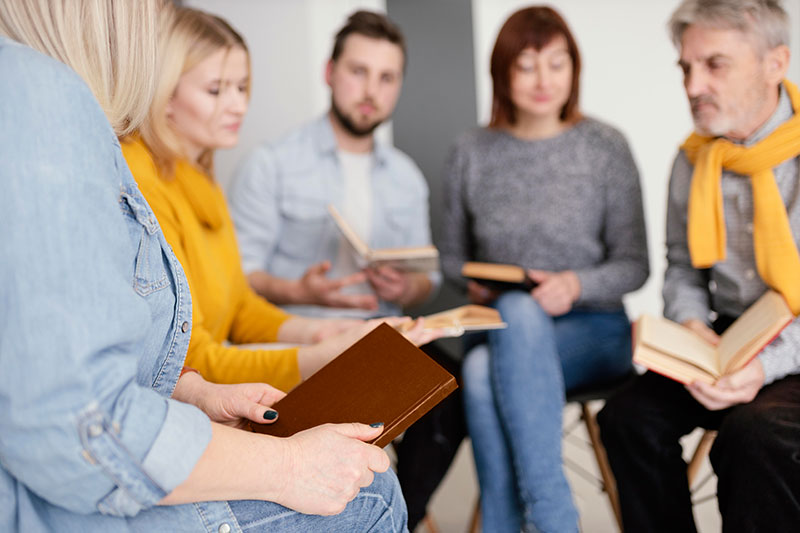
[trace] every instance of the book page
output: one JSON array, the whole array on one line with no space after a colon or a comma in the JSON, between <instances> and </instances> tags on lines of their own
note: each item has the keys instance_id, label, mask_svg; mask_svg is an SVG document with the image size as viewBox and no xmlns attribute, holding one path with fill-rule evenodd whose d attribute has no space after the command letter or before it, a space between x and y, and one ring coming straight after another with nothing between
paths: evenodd
<instances>
[{"instance_id":1,"label":"book page","mask_svg":"<svg viewBox=\"0 0 800 533\"><path fill-rule=\"evenodd\" d=\"M503 322L498 311L492 308L478 305L466 305L425 316L425 329L442 329L445 337L454 337L462 335L465 331L477 331L506 328L507 324ZM405 322L398 328L401 332L406 331L412 327L413 322Z\"/></svg>"},{"instance_id":2,"label":"book page","mask_svg":"<svg viewBox=\"0 0 800 533\"><path fill-rule=\"evenodd\" d=\"M709 384L713 384L719 376L719 374L710 374L705 370L685 361L666 354L658 350L650 348L642 343L636 346L633 359L635 363L644 365L650 370L663 375L687 385L693 381L701 381Z\"/></svg>"},{"instance_id":3,"label":"book page","mask_svg":"<svg viewBox=\"0 0 800 533\"><path fill-rule=\"evenodd\" d=\"M638 329L637 336L637 343L641 343L659 351L690 363L705 370L712 375L720 375L720 368L717 350L694 332L668 319L647 315L643 315L637 322Z\"/></svg>"},{"instance_id":4,"label":"book page","mask_svg":"<svg viewBox=\"0 0 800 533\"><path fill-rule=\"evenodd\" d=\"M332 204L328 204L328 209L329 213L334 220L338 228L355 251L362 259L366 259L370 255L370 250L367 244L360 238Z\"/></svg>"},{"instance_id":5,"label":"book page","mask_svg":"<svg viewBox=\"0 0 800 533\"><path fill-rule=\"evenodd\" d=\"M780 332L783 327L794 318L782 296L776 292L770 290L763 295L740 316L723 334L718 349L720 356L720 365L724 373L734 370L747 362Z\"/></svg>"}]
</instances>

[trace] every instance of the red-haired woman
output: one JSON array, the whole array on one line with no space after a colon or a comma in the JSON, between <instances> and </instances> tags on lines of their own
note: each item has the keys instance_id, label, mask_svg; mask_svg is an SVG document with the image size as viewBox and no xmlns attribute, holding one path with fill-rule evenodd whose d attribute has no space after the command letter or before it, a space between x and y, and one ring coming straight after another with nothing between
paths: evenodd
<instances>
[{"instance_id":1,"label":"red-haired woman","mask_svg":"<svg viewBox=\"0 0 800 533\"><path fill-rule=\"evenodd\" d=\"M514 13L501 28L492 54L493 106L490 126L466 133L456 142L445 172L447 207L442 252L445 275L463 285L460 270L465 260L523 265L537 285L533 290L497 293L472 281L465 286L472 302L495 305L509 326L474 341L463 368L465 406L481 489L484 531L578 531L578 518L561 462L562 411L565 391L625 375L631 368L630 329L621 296L642 286L649 273L646 240L638 172L625 139L613 128L578 112L580 57L574 38L562 17L550 7L530 7Z\"/></svg>"}]
</instances>

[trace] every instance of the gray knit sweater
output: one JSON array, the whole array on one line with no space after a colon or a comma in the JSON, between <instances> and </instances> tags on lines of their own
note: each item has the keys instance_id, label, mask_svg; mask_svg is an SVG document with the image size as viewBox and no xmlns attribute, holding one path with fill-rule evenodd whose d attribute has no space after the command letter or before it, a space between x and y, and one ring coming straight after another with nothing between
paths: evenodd
<instances>
[{"instance_id":1,"label":"gray knit sweater","mask_svg":"<svg viewBox=\"0 0 800 533\"><path fill-rule=\"evenodd\" d=\"M574 270L580 279L582 292L574 307L588 309L613 309L621 307L623 295L642 286L649 273L646 237L638 172L626 141L619 131L594 119L587 118L555 137L532 141L520 140L504 131L485 129L470 131L458 139L448 159L444 172L445 202L444 232L440 248L445 276L457 284L465 285L459 271L466 260L517 264L524 267L555 271Z\"/></svg>"}]
</instances>

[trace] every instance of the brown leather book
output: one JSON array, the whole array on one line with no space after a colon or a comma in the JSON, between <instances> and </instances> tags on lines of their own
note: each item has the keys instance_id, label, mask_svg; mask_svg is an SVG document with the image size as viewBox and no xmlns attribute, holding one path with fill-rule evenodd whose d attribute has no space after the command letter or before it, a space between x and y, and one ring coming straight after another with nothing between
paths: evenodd
<instances>
[{"instance_id":1,"label":"brown leather book","mask_svg":"<svg viewBox=\"0 0 800 533\"><path fill-rule=\"evenodd\" d=\"M359 422L368 424L384 422L384 431L373 443L382 448L458 387L456 379L389 325L381 324L293 390L272 407L280 413L277 422L267 425L251 424L253 431L285 438L303 430L327 423Z\"/></svg>"}]
</instances>

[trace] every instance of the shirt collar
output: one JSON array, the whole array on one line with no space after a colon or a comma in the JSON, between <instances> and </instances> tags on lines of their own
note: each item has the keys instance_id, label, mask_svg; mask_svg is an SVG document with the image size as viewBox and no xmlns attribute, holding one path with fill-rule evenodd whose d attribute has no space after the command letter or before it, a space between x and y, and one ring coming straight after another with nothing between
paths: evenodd
<instances>
[{"instance_id":1,"label":"shirt collar","mask_svg":"<svg viewBox=\"0 0 800 533\"><path fill-rule=\"evenodd\" d=\"M779 126L791 118L794 113L790 99L782 83L779 87L779 100L775 110L768 120L757 130L743 141L737 143L746 146L752 146L765 138L769 135Z\"/></svg>"},{"instance_id":2,"label":"shirt collar","mask_svg":"<svg viewBox=\"0 0 800 533\"><path fill-rule=\"evenodd\" d=\"M326 155L333 155L337 152L338 148L333 130L328 114L326 113L314 121L312 134L314 138L321 154ZM385 165L389 157L389 146L381 142L374 136L372 155L376 165Z\"/></svg>"}]
</instances>

